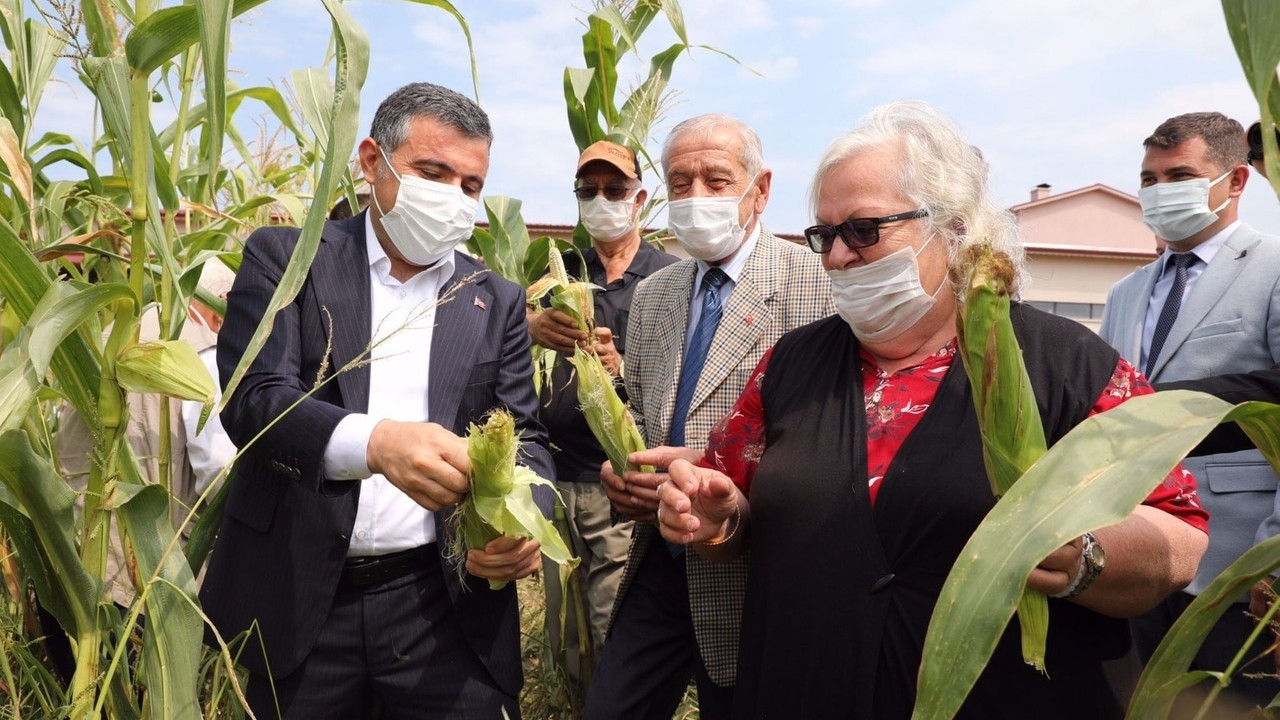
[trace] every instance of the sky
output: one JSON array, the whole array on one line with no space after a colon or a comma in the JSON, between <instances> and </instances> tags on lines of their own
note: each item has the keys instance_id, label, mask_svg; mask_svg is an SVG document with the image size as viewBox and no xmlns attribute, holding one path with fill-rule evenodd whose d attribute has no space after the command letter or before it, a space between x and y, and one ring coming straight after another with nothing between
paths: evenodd
<instances>
[{"instance_id":1,"label":"sky","mask_svg":"<svg viewBox=\"0 0 1280 720\"><path fill-rule=\"evenodd\" d=\"M1207 0L773 0L683 0L688 39L732 53L740 63L698 48L676 60L671 102L649 145L655 156L671 125L693 115L715 111L740 117L761 135L766 165L774 171L773 193L763 221L776 232L797 233L812 222L806 195L811 174L827 145L873 107L895 99L924 99L954 118L990 163L993 192L1008 207L1028 200L1032 186L1048 182L1055 194L1099 183L1136 194L1143 139L1168 116L1199 110L1219 110L1247 125L1258 117L1257 106L1244 79L1218 4ZM486 194L520 197L529 223L573 224L577 209L570 192L577 154L563 107L563 68L582 67L581 37L592 0L452 0L471 28L478 65L481 104L490 115L495 134ZM371 38L371 63L361 98L361 137L379 101L403 83L426 80L474 95L465 39L453 17L437 8L398 0L352 0L346 6ZM290 70L323 64L330 22L318 0L271 0L234 23L231 80L242 86L286 82ZM70 133L88 117L89 92L68 83L53 88L42 109L43 122ZM1253 176L1241 201L1241 217L1264 232L1280 232L1280 203L1260 176ZM619 78L624 88L637 85L647 70L649 58L676 40L661 16L639 40L639 54L629 54ZM264 114L248 103L236 120L248 128ZM657 173L645 173L652 194ZM157 105L158 119L173 110Z\"/></svg>"}]
</instances>

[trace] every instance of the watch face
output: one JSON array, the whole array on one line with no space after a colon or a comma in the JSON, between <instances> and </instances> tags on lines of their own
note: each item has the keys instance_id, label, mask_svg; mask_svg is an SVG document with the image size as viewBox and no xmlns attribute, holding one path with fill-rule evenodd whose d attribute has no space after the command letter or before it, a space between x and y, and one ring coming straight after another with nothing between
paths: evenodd
<instances>
[{"instance_id":1,"label":"watch face","mask_svg":"<svg viewBox=\"0 0 1280 720\"><path fill-rule=\"evenodd\" d=\"M1098 571L1100 571L1105 568L1106 562L1105 552L1101 544L1094 541L1087 544L1085 550L1086 560L1088 564Z\"/></svg>"}]
</instances>

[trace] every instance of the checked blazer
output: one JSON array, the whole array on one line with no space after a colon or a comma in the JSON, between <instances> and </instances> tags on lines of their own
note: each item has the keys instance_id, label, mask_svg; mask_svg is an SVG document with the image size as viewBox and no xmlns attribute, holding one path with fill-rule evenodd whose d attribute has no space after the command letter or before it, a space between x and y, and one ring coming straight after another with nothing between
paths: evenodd
<instances>
[{"instance_id":1,"label":"checked blazer","mask_svg":"<svg viewBox=\"0 0 1280 720\"><path fill-rule=\"evenodd\" d=\"M221 414L229 436L241 448L260 432L264 434L245 450L230 485L225 513L200 596L213 624L227 640L247 629L257 628L240 659L254 674L286 677L300 665L314 645L333 604L355 521L361 482L327 479L323 467L324 450L337 423L347 415L368 409L371 375L368 363L356 364L330 382L320 382L364 355L372 336L370 281L364 213L348 220L328 223L298 297L277 313L270 336ZM460 434L495 406L511 410L524 442L521 462L545 477L553 477L544 429L537 421L523 290L461 253L455 253L455 273L441 290L429 359L429 420ZM468 645L504 690L515 695L522 683L515 583L497 591L446 561L444 574L455 621ZM247 241L218 345L219 374L229 377L243 353L289 263L299 235L298 228L270 227L256 230ZM435 513L442 554L451 525L445 521L452 507ZM534 493L544 513L551 513L551 492L538 487Z\"/></svg>"},{"instance_id":2,"label":"checked blazer","mask_svg":"<svg viewBox=\"0 0 1280 720\"><path fill-rule=\"evenodd\" d=\"M714 425L731 410L761 357L783 333L830 315L833 311L829 281L817 255L801 245L780 240L762 226L759 238L731 294L695 390L686 425L686 446L702 450ZM697 268L695 260L685 260L660 270L639 284L631 306L625 380L633 413L648 447L666 445L687 336L690 305ZM721 686L732 686L735 677L739 630L746 579L746 555L731 563L713 563L692 552L686 555L691 614L698 646L711 679ZM652 540L660 538L653 523L637 524L624 574L614 606L614 617Z\"/></svg>"}]
</instances>

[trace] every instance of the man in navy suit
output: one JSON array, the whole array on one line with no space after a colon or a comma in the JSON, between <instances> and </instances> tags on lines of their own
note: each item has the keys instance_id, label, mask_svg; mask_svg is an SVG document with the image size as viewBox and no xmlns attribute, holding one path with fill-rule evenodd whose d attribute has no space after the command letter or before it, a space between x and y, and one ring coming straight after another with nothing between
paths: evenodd
<instances>
[{"instance_id":1,"label":"man in navy suit","mask_svg":"<svg viewBox=\"0 0 1280 720\"><path fill-rule=\"evenodd\" d=\"M231 439L248 449L236 473L202 592L203 606L224 639L250 631L240 660L251 673L246 695L258 718L351 718L376 705L385 717L517 718L516 698L522 682L515 585L494 591L480 578L516 581L540 567L538 543L504 536L468 552L463 569L441 555L452 533L447 514L468 490L466 443L458 435L496 406L511 410L524 442L522 461L545 478L553 478L543 430L537 422L523 291L453 248L469 236L488 166L491 132L486 114L469 99L439 86L419 82L399 89L381 104L357 153L372 194L369 211L326 226L309 274L296 299L277 314L269 337L221 414ZM249 237L219 340L219 370L226 380L239 362L288 264L300 232L293 228L263 228ZM549 513L552 495L539 489L539 505Z\"/></svg>"}]
</instances>

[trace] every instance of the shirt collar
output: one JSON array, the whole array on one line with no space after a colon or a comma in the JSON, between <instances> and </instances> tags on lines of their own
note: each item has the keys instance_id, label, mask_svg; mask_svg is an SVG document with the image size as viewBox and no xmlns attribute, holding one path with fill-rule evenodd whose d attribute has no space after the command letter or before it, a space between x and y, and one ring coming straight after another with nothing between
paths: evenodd
<instances>
[{"instance_id":1,"label":"shirt collar","mask_svg":"<svg viewBox=\"0 0 1280 720\"><path fill-rule=\"evenodd\" d=\"M366 247L369 266L381 281L386 281L390 278L391 262L376 235L372 221L372 212L365 211L365 220ZM454 253L451 252L440 261L424 270L443 273L446 278L452 276L455 268Z\"/></svg>"},{"instance_id":2,"label":"shirt collar","mask_svg":"<svg viewBox=\"0 0 1280 720\"><path fill-rule=\"evenodd\" d=\"M761 232L761 223L757 217L753 228L739 248L723 263L717 266L726 274L730 281L736 284L758 242ZM700 259L696 259L697 269L694 288L700 288L702 279L712 265Z\"/></svg>"},{"instance_id":3,"label":"shirt collar","mask_svg":"<svg viewBox=\"0 0 1280 720\"><path fill-rule=\"evenodd\" d=\"M1225 244L1230 235L1236 231L1241 224L1241 220L1236 220L1208 239L1199 244L1188 252L1197 256L1207 267L1217 253ZM1161 272L1168 268L1173 252L1166 252L1164 256L1164 264Z\"/></svg>"}]
</instances>

